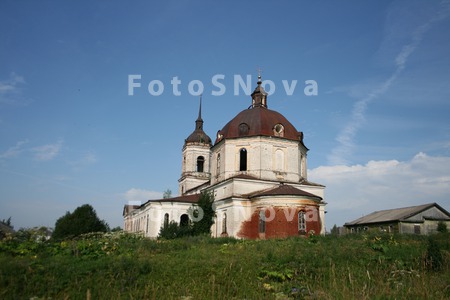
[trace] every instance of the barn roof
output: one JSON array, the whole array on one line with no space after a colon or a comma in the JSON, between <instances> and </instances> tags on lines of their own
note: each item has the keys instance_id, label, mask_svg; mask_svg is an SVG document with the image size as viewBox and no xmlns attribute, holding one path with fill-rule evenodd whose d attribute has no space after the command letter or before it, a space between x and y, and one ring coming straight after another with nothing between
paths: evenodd
<instances>
[{"instance_id":1,"label":"barn roof","mask_svg":"<svg viewBox=\"0 0 450 300\"><path fill-rule=\"evenodd\" d=\"M401 221L409 218L434 206L438 208L450 217L450 214L436 203L430 203L416 206L376 211L353 221L344 224L347 226L358 225L372 223L380 223L394 221Z\"/></svg>"}]
</instances>

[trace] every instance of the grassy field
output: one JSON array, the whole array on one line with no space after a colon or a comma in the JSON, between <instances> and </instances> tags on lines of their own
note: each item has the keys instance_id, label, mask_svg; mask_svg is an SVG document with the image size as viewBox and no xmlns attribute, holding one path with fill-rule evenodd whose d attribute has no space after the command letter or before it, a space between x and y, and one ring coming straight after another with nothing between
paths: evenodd
<instances>
[{"instance_id":1,"label":"grassy field","mask_svg":"<svg viewBox=\"0 0 450 300\"><path fill-rule=\"evenodd\" d=\"M121 233L108 234L93 234L74 240L59 242L43 242L27 241L10 238L0 242L0 299L450 299L450 257L449 234L434 235L432 240L422 236L358 235L339 237L334 236L256 241L201 237L194 237L168 241L159 241L144 239L138 236Z\"/></svg>"}]
</instances>

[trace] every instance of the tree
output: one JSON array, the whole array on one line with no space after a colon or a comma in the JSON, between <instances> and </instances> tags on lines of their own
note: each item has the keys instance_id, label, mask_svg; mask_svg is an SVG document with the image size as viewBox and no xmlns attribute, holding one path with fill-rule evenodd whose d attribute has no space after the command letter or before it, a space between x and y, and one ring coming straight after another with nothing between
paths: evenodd
<instances>
[{"instance_id":1,"label":"tree","mask_svg":"<svg viewBox=\"0 0 450 300\"><path fill-rule=\"evenodd\" d=\"M191 218L194 220L192 231L193 231L193 235L206 234L211 234L211 227L214 223L214 219L215 213L213 205L214 199L213 193L202 191L198 203L191 208L190 211Z\"/></svg>"},{"instance_id":2,"label":"tree","mask_svg":"<svg viewBox=\"0 0 450 300\"><path fill-rule=\"evenodd\" d=\"M5 225L11 228L13 228L13 226L11 224L11 218L10 216L7 220L3 219L1 222Z\"/></svg>"},{"instance_id":3,"label":"tree","mask_svg":"<svg viewBox=\"0 0 450 300\"><path fill-rule=\"evenodd\" d=\"M331 235L336 236L340 235L339 234L339 230L337 226L336 225L335 223L331 230Z\"/></svg>"},{"instance_id":4,"label":"tree","mask_svg":"<svg viewBox=\"0 0 450 300\"><path fill-rule=\"evenodd\" d=\"M94 232L107 232L109 228L108 224L104 220L100 220L92 206L88 204L85 204L75 209L73 213L68 212L57 220L55 225L55 229L52 235L52 238L57 239L61 239L75 237L85 233Z\"/></svg>"},{"instance_id":5,"label":"tree","mask_svg":"<svg viewBox=\"0 0 450 300\"><path fill-rule=\"evenodd\" d=\"M162 226L159 233L158 238L171 239L187 236L192 236L204 234L211 235L211 227L214 223L214 219L215 213L213 205L214 199L212 194L208 192L202 192L200 196L199 201L188 209L188 213L190 221L186 224L178 224L177 222L173 221Z\"/></svg>"},{"instance_id":6,"label":"tree","mask_svg":"<svg viewBox=\"0 0 450 300\"><path fill-rule=\"evenodd\" d=\"M118 226L117 226L113 228L112 227L111 232L119 232L123 230L122 227Z\"/></svg>"},{"instance_id":7,"label":"tree","mask_svg":"<svg viewBox=\"0 0 450 300\"><path fill-rule=\"evenodd\" d=\"M172 191L169 189L168 189L164 191L163 194L163 198L166 199L171 198L172 194Z\"/></svg>"}]
</instances>

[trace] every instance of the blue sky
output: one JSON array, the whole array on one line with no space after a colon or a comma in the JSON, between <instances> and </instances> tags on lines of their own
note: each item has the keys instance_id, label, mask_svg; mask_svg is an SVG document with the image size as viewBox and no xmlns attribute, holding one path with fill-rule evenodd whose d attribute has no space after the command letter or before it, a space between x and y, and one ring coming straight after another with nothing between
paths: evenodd
<instances>
[{"instance_id":1,"label":"blue sky","mask_svg":"<svg viewBox=\"0 0 450 300\"><path fill-rule=\"evenodd\" d=\"M0 3L0 219L11 217L16 228L42 225L53 226L57 218L85 203L92 204L99 215L113 227L122 225L122 207L128 201L159 198L164 190L171 189L175 196L181 169L181 150L185 138L193 131L198 109L198 97L189 94L188 83L199 79L203 84L203 116L205 130L211 137L239 112L250 105L250 98L239 88L239 95L234 94L234 76L252 76L252 90L256 84L257 68L261 67L263 79L272 80L276 88L268 100L269 107L282 113L305 135L305 143L310 149L308 156L309 180L326 185L327 227L339 225L376 210L435 202L450 210L450 40L450 1L244 1L131 1L6 1ZM133 96L128 95L128 78L129 74L140 74L142 86L135 89ZM215 74L222 74L226 92L219 97L211 94L219 89L210 81ZM164 92L158 96L151 95L146 88L153 79L164 83ZM315 80L318 84L318 96L305 96L305 80ZM298 82L291 96L284 91L282 80ZM179 79L180 96L173 95L171 82L174 76Z\"/></svg>"}]
</instances>

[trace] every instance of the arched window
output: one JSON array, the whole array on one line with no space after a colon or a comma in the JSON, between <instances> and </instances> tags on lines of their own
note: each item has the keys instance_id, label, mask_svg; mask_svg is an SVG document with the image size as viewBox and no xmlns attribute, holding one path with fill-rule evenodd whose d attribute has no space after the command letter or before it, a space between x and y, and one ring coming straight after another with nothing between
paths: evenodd
<instances>
[{"instance_id":1,"label":"arched window","mask_svg":"<svg viewBox=\"0 0 450 300\"><path fill-rule=\"evenodd\" d=\"M246 171L247 169L247 150L244 148L243 147L240 151L240 160L239 171Z\"/></svg>"},{"instance_id":2,"label":"arched window","mask_svg":"<svg viewBox=\"0 0 450 300\"><path fill-rule=\"evenodd\" d=\"M276 160L275 167L276 171L284 171L284 154L283 150L279 149L278 148L275 152L275 162Z\"/></svg>"},{"instance_id":3,"label":"arched window","mask_svg":"<svg viewBox=\"0 0 450 300\"><path fill-rule=\"evenodd\" d=\"M228 214L224 213L222 219L222 234L227 233L227 215Z\"/></svg>"},{"instance_id":4,"label":"arched window","mask_svg":"<svg viewBox=\"0 0 450 300\"><path fill-rule=\"evenodd\" d=\"M187 227L189 224L189 216L186 214L182 214L180 217L180 227Z\"/></svg>"},{"instance_id":5,"label":"arched window","mask_svg":"<svg viewBox=\"0 0 450 300\"><path fill-rule=\"evenodd\" d=\"M169 215L167 212L164 216L164 225L163 223L164 228L167 228L169 224Z\"/></svg>"},{"instance_id":6,"label":"arched window","mask_svg":"<svg viewBox=\"0 0 450 300\"><path fill-rule=\"evenodd\" d=\"M302 211L301 210L298 214L298 229L299 233L306 233L306 226L305 213Z\"/></svg>"},{"instance_id":7,"label":"arched window","mask_svg":"<svg viewBox=\"0 0 450 300\"><path fill-rule=\"evenodd\" d=\"M259 232L261 233L265 233L266 227L266 221L265 212L264 210L260 210L259 215Z\"/></svg>"},{"instance_id":8,"label":"arched window","mask_svg":"<svg viewBox=\"0 0 450 300\"><path fill-rule=\"evenodd\" d=\"M204 170L204 162L205 160L203 156L199 156L198 158L197 156L197 172L203 172Z\"/></svg>"},{"instance_id":9,"label":"arched window","mask_svg":"<svg viewBox=\"0 0 450 300\"><path fill-rule=\"evenodd\" d=\"M217 177L220 173L221 158L220 153L217 155L217 168L216 166L217 172L216 171Z\"/></svg>"}]
</instances>

